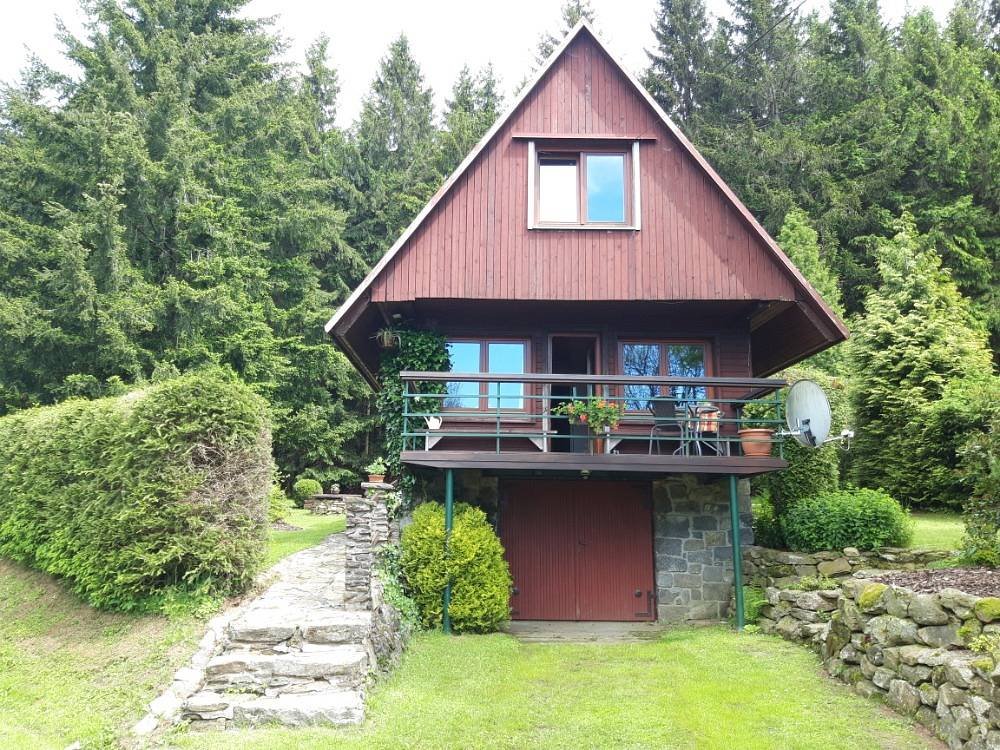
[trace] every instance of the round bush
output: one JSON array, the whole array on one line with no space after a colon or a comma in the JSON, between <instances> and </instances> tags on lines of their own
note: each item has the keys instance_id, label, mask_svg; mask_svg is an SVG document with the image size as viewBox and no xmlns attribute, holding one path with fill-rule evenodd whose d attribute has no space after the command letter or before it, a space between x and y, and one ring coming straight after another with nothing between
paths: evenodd
<instances>
[{"instance_id":1,"label":"round bush","mask_svg":"<svg viewBox=\"0 0 1000 750\"><path fill-rule=\"evenodd\" d=\"M849 488L799 500L791 505L781 518L781 526L788 549L810 553L823 550L838 550L848 546L868 551L883 546L905 546L912 537L912 524L907 511L893 498L881 490Z\"/></svg>"},{"instance_id":2,"label":"round bush","mask_svg":"<svg viewBox=\"0 0 1000 750\"><path fill-rule=\"evenodd\" d=\"M322 493L322 485L317 480L309 478L300 478L294 483L292 494L297 507L303 507L306 500L314 496Z\"/></svg>"},{"instance_id":3,"label":"round bush","mask_svg":"<svg viewBox=\"0 0 1000 750\"><path fill-rule=\"evenodd\" d=\"M77 593L96 606L125 610L154 610L181 593L227 595L245 591L263 560L267 523L267 496L274 470L267 404L247 386L226 375L201 373L179 377L118 397L92 401L72 400L55 406L26 410L0 419L0 554L67 579Z\"/></svg>"},{"instance_id":4,"label":"round bush","mask_svg":"<svg viewBox=\"0 0 1000 750\"><path fill-rule=\"evenodd\" d=\"M453 629L459 632L488 632L494 630L509 617L509 599L512 582L501 544L482 510L462 503L456 505L449 554L445 554L444 508L440 503L428 502L414 509L412 524L403 529L401 566L407 588L419 609L421 624L429 628L439 627L442 622L442 599L446 581L451 577L452 595L449 610Z\"/></svg>"}]
</instances>

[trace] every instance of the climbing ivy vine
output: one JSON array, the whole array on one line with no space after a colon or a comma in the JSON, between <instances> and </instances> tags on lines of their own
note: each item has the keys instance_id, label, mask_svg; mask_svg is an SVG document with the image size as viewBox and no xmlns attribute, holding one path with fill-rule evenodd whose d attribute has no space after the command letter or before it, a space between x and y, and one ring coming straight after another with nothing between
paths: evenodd
<instances>
[{"instance_id":1,"label":"climbing ivy vine","mask_svg":"<svg viewBox=\"0 0 1000 750\"><path fill-rule=\"evenodd\" d=\"M400 328L394 330L396 345L385 350L381 360L379 377L381 388L376 401L379 422L383 430L385 458L390 476L397 480L397 485L403 494L403 504L407 505L410 501L414 483L412 475L407 473L400 460L400 452L404 449L403 432L403 383L398 374L403 371L447 371L451 365L445 339L440 333L424 330ZM422 392L443 393L445 389L444 383L432 384L428 383L421 386ZM440 406L437 399L424 399L426 403L418 404L420 410L433 411Z\"/></svg>"}]
</instances>

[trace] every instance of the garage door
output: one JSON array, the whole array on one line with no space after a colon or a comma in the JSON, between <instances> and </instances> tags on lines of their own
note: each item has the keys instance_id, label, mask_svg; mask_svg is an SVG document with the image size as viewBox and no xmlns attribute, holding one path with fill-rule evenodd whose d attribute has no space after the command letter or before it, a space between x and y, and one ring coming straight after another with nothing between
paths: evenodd
<instances>
[{"instance_id":1,"label":"garage door","mask_svg":"<svg viewBox=\"0 0 1000 750\"><path fill-rule=\"evenodd\" d=\"M513 619L532 620L590 620L633 621L654 619L655 610L650 485L642 482L529 480L504 482L499 521L501 536L515 585L511 601Z\"/></svg>"}]
</instances>

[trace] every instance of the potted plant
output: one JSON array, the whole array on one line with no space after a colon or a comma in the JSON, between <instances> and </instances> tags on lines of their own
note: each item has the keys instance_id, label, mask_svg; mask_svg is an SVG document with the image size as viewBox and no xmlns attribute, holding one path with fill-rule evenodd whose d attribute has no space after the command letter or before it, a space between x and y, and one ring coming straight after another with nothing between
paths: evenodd
<instances>
[{"instance_id":1,"label":"potted plant","mask_svg":"<svg viewBox=\"0 0 1000 750\"><path fill-rule=\"evenodd\" d=\"M552 409L553 414L566 416L572 424L585 424L595 435L591 445L591 453L604 453L606 449L606 440L612 430L616 429L623 415L623 408L621 404L601 398L592 397L560 404Z\"/></svg>"},{"instance_id":2,"label":"potted plant","mask_svg":"<svg viewBox=\"0 0 1000 750\"><path fill-rule=\"evenodd\" d=\"M387 327L378 330L374 337L381 347L387 349L397 347L401 342L400 334L396 331Z\"/></svg>"},{"instance_id":3,"label":"potted plant","mask_svg":"<svg viewBox=\"0 0 1000 750\"><path fill-rule=\"evenodd\" d=\"M770 456L775 430L772 422L765 421L774 416L774 402L750 402L744 408L739 425L738 433L742 452L744 456L753 457L765 457Z\"/></svg>"},{"instance_id":4,"label":"potted plant","mask_svg":"<svg viewBox=\"0 0 1000 750\"><path fill-rule=\"evenodd\" d=\"M380 483L384 482L387 468L386 462L380 457L378 457L369 464L365 469L368 474L368 481L371 483Z\"/></svg>"}]
</instances>

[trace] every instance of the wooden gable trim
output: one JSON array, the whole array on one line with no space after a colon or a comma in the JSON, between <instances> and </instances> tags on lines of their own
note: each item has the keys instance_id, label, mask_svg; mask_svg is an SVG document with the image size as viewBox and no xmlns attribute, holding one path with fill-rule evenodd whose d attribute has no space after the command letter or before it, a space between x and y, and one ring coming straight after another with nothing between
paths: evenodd
<instances>
[{"instance_id":1,"label":"wooden gable trim","mask_svg":"<svg viewBox=\"0 0 1000 750\"><path fill-rule=\"evenodd\" d=\"M578 133L551 133L535 132L531 133L515 132L510 137L515 140L560 141L585 141L589 143L596 141L655 142L659 139L654 135L630 135Z\"/></svg>"},{"instance_id":2,"label":"wooden gable trim","mask_svg":"<svg viewBox=\"0 0 1000 750\"><path fill-rule=\"evenodd\" d=\"M723 180L641 84L606 47L584 18L577 25L562 41L546 62L519 94L503 116L499 118L415 218L384 256L380 259L361 283L325 325L326 332L334 331L338 339L345 328L344 319L350 309L367 301L366 295L371 286L434 209L492 141L573 41L585 31L597 46L632 85L703 172L735 209L750 229L772 253L793 282L803 293L809 305L818 310L819 329L831 344L849 337L848 329ZM558 137L551 134L538 134L538 139ZM589 134L577 134L577 138L595 138Z\"/></svg>"}]
</instances>

